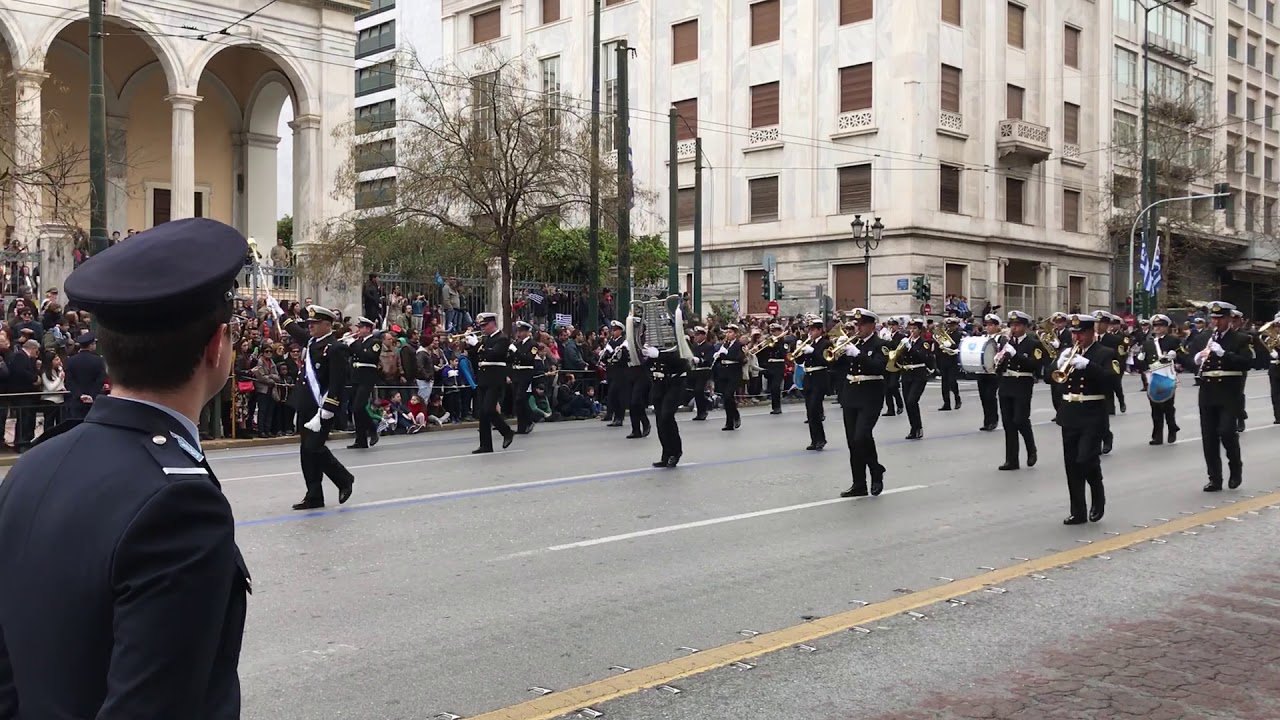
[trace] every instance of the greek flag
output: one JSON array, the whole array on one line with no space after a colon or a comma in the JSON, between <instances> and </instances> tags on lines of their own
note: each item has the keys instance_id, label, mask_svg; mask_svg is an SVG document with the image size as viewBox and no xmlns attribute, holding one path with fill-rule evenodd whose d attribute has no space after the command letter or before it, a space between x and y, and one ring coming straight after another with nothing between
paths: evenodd
<instances>
[{"instance_id":1,"label":"greek flag","mask_svg":"<svg viewBox=\"0 0 1280 720\"><path fill-rule=\"evenodd\" d=\"M1140 256L1138 272L1141 282L1141 286L1145 291L1149 291L1150 285L1151 268L1148 254L1146 237L1144 232L1140 247Z\"/></svg>"},{"instance_id":2,"label":"greek flag","mask_svg":"<svg viewBox=\"0 0 1280 720\"><path fill-rule=\"evenodd\" d=\"M1160 243L1156 243L1154 250L1153 257L1144 278L1144 288L1148 294L1154 294L1158 289L1162 281L1162 271L1161 250Z\"/></svg>"},{"instance_id":3,"label":"greek flag","mask_svg":"<svg viewBox=\"0 0 1280 720\"><path fill-rule=\"evenodd\" d=\"M566 327L572 325L572 318L571 314L557 313L554 318L554 324L559 327Z\"/></svg>"}]
</instances>

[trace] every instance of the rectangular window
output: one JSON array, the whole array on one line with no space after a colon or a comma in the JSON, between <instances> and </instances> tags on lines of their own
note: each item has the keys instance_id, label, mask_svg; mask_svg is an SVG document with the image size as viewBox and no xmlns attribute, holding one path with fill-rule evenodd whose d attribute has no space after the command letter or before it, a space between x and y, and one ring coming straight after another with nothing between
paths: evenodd
<instances>
[{"instance_id":1,"label":"rectangular window","mask_svg":"<svg viewBox=\"0 0 1280 720\"><path fill-rule=\"evenodd\" d=\"M1194 49L1201 59L1210 59L1212 52L1212 26L1202 21L1196 21L1193 39L1193 43Z\"/></svg>"},{"instance_id":2,"label":"rectangular window","mask_svg":"<svg viewBox=\"0 0 1280 720\"><path fill-rule=\"evenodd\" d=\"M396 120L396 99L390 99L376 103L355 108L355 134L365 134L394 127Z\"/></svg>"},{"instance_id":3,"label":"rectangular window","mask_svg":"<svg viewBox=\"0 0 1280 720\"><path fill-rule=\"evenodd\" d=\"M1255 167L1256 153L1252 150L1246 150L1245 155L1245 172L1251 175L1255 173Z\"/></svg>"},{"instance_id":4,"label":"rectangular window","mask_svg":"<svg viewBox=\"0 0 1280 720\"><path fill-rule=\"evenodd\" d=\"M471 78L471 120L473 127L473 137L480 139L489 139L493 137L496 131L496 110L498 72L490 72Z\"/></svg>"},{"instance_id":5,"label":"rectangular window","mask_svg":"<svg viewBox=\"0 0 1280 720\"><path fill-rule=\"evenodd\" d=\"M1079 124L1080 106L1070 103L1064 103L1063 110L1063 124L1064 142L1072 144L1079 144Z\"/></svg>"},{"instance_id":6,"label":"rectangular window","mask_svg":"<svg viewBox=\"0 0 1280 720\"><path fill-rule=\"evenodd\" d=\"M561 19L561 15L560 0L542 0L542 14L541 19L543 24L555 22Z\"/></svg>"},{"instance_id":7,"label":"rectangular window","mask_svg":"<svg viewBox=\"0 0 1280 720\"><path fill-rule=\"evenodd\" d=\"M872 18L873 8L873 4L872 0L840 0L840 25L844 25L869 20Z\"/></svg>"},{"instance_id":8,"label":"rectangular window","mask_svg":"<svg viewBox=\"0 0 1280 720\"><path fill-rule=\"evenodd\" d=\"M941 18L943 22L958 26L962 26L962 9L961 4L962 0L941 0Z\"/></svg>"},{"instance_id":9,"label":"rectangular window","mask_svg":"<svg viewBox=\"0 0 1280 720\"><path fill-rule=\"evenodd\" d=\"M396 75L394 65L391 61L386 61L364 68L356 69L356 82L355 95L359 96L395 87Z\"/></svg>"},{"instance_id":10,"label":"rectangular window","mask_svg":"<svg viewBox=\"0 0 1280 720\"><path fill-rule=\"evenodd\" d=\"M1011 84L1007 85L1006 104L1006 119L1019 119L1023 118L1024 89Z\"/></svg>"},{"instance_id":11,"label":"rectangular window","mask_svg":"<svg viewBox=\"0 0 1280 720\"><path fill-rule=\"evenodd\" d=\"M751 45L755 46L778 41L780 36L779 0L761 0L750 6L751 28Z\"/></svg>"},{"instance_id":12,"label":"rectangular window","mask_svg":"<svg viewBox=\"0 0 1280 720\"><path fill-rule=\"evenodd\" d=\"M384 207L394 204L396 199L395 178L383 178L378 180L363 181L356 183L355 192L355 209L361 210Z\"/></svg>"},{"instance_id":13,"label":"rectangular window","mask_svg":"<svg viewBox=\"0 0 1280 720\"><path fill-rule=\"evenodd\" d=\"M946 65L941 65L941 110L957 113L961 113L961 95L962 71L958 68Z\"/></svg>"},{"instance_id":14,"label":"rectangular window","mask_svg":"<svg viewBox=\"0 0 1280 720\"><path fill-rule=\"evenodd\" d=\"M1265 56L1265 72L1269 75L1275 75L1275 53L1269 52Z\"/></svg>"},{"instance_id":15,"label":"rectangular window","mask_svg":"<svg viewBox=\"0 0 1280 720\"><path fill-rule=\"evenodd\" d=\"M1005 221L1020 224L1024 222L1024 214L1023 210L1024 200L1023 194L1025 184L1023 180L1012 178L1006 178L1005 185Z\"/></svg>"},{"instance_id":16,"label":"rectangular window","mask_svg":"<svg viewBox=\"0 0 1280 720\"><path fill-rule=\"evenodd\" d=\"M1113 206L1117 208L1126 208L1133 204L1137 195L1137 179L1121 175L1113 175L1112 186L1112 194Z\"/></svg>"},{"instance_id":17,"label":"rectangular window","mask_svg":"<svg viewBox=\"0 0 1280 720\"><path fill-rule=\"evenodd\" d=\"M1025 8L1019 4L1009 3L1007 7L1007 41L1010 46L1017 48L1024 48L1024 34Z\"/></svg>"},{"instance_id":18,"label":"rectangular window","mask_svg":"<svg viewBox=\"0 0 1280 720\"><path fill-rule=\"evenodd\" d=\"M1214 105L1213 88L1212 83L1206 80L1197 79L1195 84L1196 102L1196 108L1199 116L1199 120L1203 121L1214 116Z\"/></svg>"},{"instance_id":19,"label":"rectangular window","mask_svg":"<svg viewBox=\"0 0 1280 720\"><path fill-rule=\"evenodd\" d=\"M1229 208L1224 214L1224 221L1227 228L1234 229L1236 226L1236 209L1238 206L1238 192L1232 191L1228 200Z\"/></svg>"},{"instance_id":20,"label":"rectangular window","mask_svg":"<svg viewBox=\"0 0 1280 720\"><path fill-rule=\"evenodd\" d=\"M1075 190L1063 189L1063 230L1069 232L1079 232L1080 210L1080 203L1081 193Z\"/></svg>"},{"instance_id":21,"label":"rectangular window","mask_svg":"<svg viewBox=\"0 0 1280 720\"><path fill-rule=\"evenodd\" d=\"M1228 144L1226 147L1224 160L1227 171L1233 172L1236 170L1237 148L1234 144Z\"/></svg>"},{"instance_id":22,"label":"rectangular window","mask_svg":"<svg viewBox=\"0 0 1280 720\"><path fill-rule=\"evenodd\" d=\"M680 188L677 192L677 215L678 229L683 230L689 230L694 228L695 224L695 188Z\"/></svg>"},{"instance_id":23,"label":"rectangular window","mask_svg":"<svg viewBox=\"0 0 1280 720\"><path fill-rule=\"evenodd\" d=\"M1247 64L1253 67L1257 67L1257 46L1251 43L1247 44L1246 53L1246 60Z\"/></svg>"},{"instance_id":24,"label":"rectangular window","mask_svg":"<svg viewBox=\"0 0 1280 720\"><path fill-rule=\"evenodd\" d=\"M354 19L359 20L385 10L394 8L396 3L395 0L372 0L368 10L356 15Z\"/></svg>"},{"instance_id":25,"label":"rectangular window","mask_svg":"<svg viewBox=\"0 0 1280 720\"><path fill-rule=\"evenodd\" d=\"M1248 0L1247 8L1250 13L1256 14L1256 0Z\"/></svg>"},{"instance_id":26,"label":"rectangular window","mask_svg":"<svg viewBox=\"0 0 1280 720\"><path fill-rule=\"evenodd\" d=\"M1245 228L1246 232L1253 232L1256 226L1255 222L1257 207L1257 195L1251 194L1247 194L1245 204Z\"/></svg>"},{"instance_id":27,"label":"rectangular window","mask_svg":"<svg viewBox=\"0 0 1280 720\"><path fill-rule=\"evenodd\" d=\"M369 143L363 143L356 146L354 162L356 171L359 172L390 167L394 166L396 162L396 145L394 137L383 140Z\"/></svg>"},{"instance_id":28,"label":"rectangular window","mask_svg":"<svg viewBox=\"0 0 1280 720\"><path fill-rule=\"evenodd\" d=\"M1116 46L1114 58L1116 84L1123 88L1134 88L1139 87L1138 72L1138 57L1136 53Z\"/></svg>"},{"instance_id":29,"label":"rectangular window","mask_svg":"<svg viewBox=\"0 0 1280 720\"><path fill-rule=\"evenodd\" d=\"M1265 107L1264 116L1264 124L1267 129L1273 129L1274 106L1269 105Z\"/></svg>"},{"instance_id":30,"label":"rectangular window","mask_svg":"<svg viewBox=\"0 0 1280 720\"><path fill-rule=\"evenodd\" d=\"M771 127L779 124L779 105L780 83L772 82L751 87L751 128Z\"/></svg>"},{"instance_id":31,"label":"rectangular window","mask_svg":"<svg viewBox=\"0 0 1280 720\"><path fill-rule=\"evenodd\" d=\"M380 24L358 31L355 57L358 58L396 47L395 20Z\"/></svg>"},{"instance_id":32,"label":"rectangular window","mask_svg":"<svg viewBox=\"0 0 1280 720\"><path fill-rule=\"evenodd\" d=\"M870 213L872 206L872 167L870 163L859 165L838 168L838 181L839 191L838 204L840 214L863 213Z\"/></svg>"},{"instance_id":33,"label":"rectangular window","mask_svg":"<svg viewBox=\"0 0 1280 720\"><path fill-rule=\"evenodd\" d=\"M673 65L697 60L699 51L698 20L692 19L672 26L673 48Z\"/></svg>"},{"instance_id":34,"label":"rectangular window","mask_svg":"<svg viewBox=\"0 0 1280 720\"><path fill-rule=\"evenodd\" d=\"M749 219L751 223L778 221L778 204L779 182L778 176L749 179Z\"/></svg>"},{"instance_id":35,"label":"rectangular window","mask_svg":"<svg viewBox=\"0 0 1280 720\"><path fill-rule=\"evenodd\" d=\"M1258 118L1256 110L1256 100L1252 98L1248 98L1246 101L1246 113L1245 117L1252 122L1256 122Z\"/></svg>"},{"instance_id":36,"label":"rectangular window","mask_svg":"<svg viewBox=\"0 0 1280 720\"><path fill-rule=\"evenodd\" d=\"M478 44L496 39L501 36L501 7L474 14L471 16L472 38L472 44Z\"/></svg>"},{"instance_id":37,"label":"rectangular window","mask_svg":"<svg viewBox=\"0 0 1280 720\"><path fill-rule=\"evenodd\" d=\"M604 5L608 7L620 4L628 0L605 0Z\"/></svg>"},{"instance_id":38,"label":"rectangular window","mask_svg":"<svg viewBox=\"0 0 1280 720\"><path fill-rule=\"evenodd\" d=\"M1274 214L1276 205L1276 201L1272 199L1267 199L1264 204L1263 223L1263 233L1269 236L1271 235L1274 227Z\"/></svg>"},{"instance_id":39,"label":"rectangular window","mask_svg":"<svg viewBox=\"0 0 1280 720\"><path fill-rule=\"evenodd\" d=\"M1079 53L1081 30L1070 26L1064 26L1064 64L1068 67L1079 69Z\"/></svg>"},{"instance_id":40,"label":"rectangular window","mask_svg":"<svg viewBox=\"0 0 1280 720\"><path fill-rule=\"evenodd\" d=\"M1275 23L1275 13L1276 3L1268 1L1266 5L1265 17L1268 22Z\"/></svg>"},{"instance_id":41,"label":"rectangular window","mask_svg":"<svg viewBox=\"0 0 1280 720\"><path fill-rule=\"evenodd\" d=\"M617 73L617 51L619 41L614 41L601 44L601 63L603 83L602 89L601 144L601 152L606 154L614 151L615 147L614 133L617 125L617 118L616 109L619 99Z\"/></svg>"},{"instance_id":42,"label":"rectangular window","mask_svg":"<svg viewBox=\"0 0 1280 720\"><path fill-rule=\"evenodd\" d=\"M1137 14L1135 6L1135 0L1114 0L1113 5L1115 19L1120 22L1134 23L1137 19Z\"/></svg>"},{"instance_id":43,"label":"rectangular window","mask_svg":"<svg viewBox=\"0 0 1280 720\"><path fill-rule=\"evenodd\" d=\"M962 168L958 166L943 164L940 166L939 187L939 208L942 213L960 213L960 180Z\"/></svg>"},{"instance_id":44,"label":"rectangular window","mask_svg":"<svg viewBox=\"0 0 1280 720\"><path fill-rule=\"evenodd\" d=\"M677 140L690 140L697 137L698 119L698 98L692 98L674 102L673 107L679 116L676 131Z\"/></svg>"},{"instance_id":45,"label":"rectangular window","mask_svg":"<svg viewBox=\"0 0 1280 720\"><path fill-rule=\"evenodd\" d=\"M871 108L873 100L873 68L872 63L865 63L840 69L840 112L844 113Z\"/></svg>"},{"instance_id":46,"label":"rectangular window","mask_svg":"<svg viewBox=\"0 0 1280 720\"><path fill-rule=\"evenodd\" d=\"M1227 95L1227 113L1233 116L1237 115L1238 93L1233 90L1228 90Z\"/></svg>"},{"instance_id":47,"label":"rectangular window","mask_svg":"<svg viewBox=\"0 0 1280 720\"><path fill-rule=\"evenodd\" d=\"M1264 157L1264 178L1268 180L1274 180L1274 158L1270 156Z\"/></svg>"},{"instance_id":48,"label":"rectangular window","mask_svg":"<svg viewBox=\"0 0 1280 720\"><path fill-rule=\"evenodd\" d=\"M561 83L559 79L560 67L560 56L555 56L541 60L543 103L544 101L546 127L558 134L561 126L560 113L562 108Z\"/></svg>"},{"instance_id":49,"label":"rectangular window","mask_svg":"<svg viewBox=\"0 0 1280 720\"><path fill-rule=\"evenodd\" d=\"M1136 131L1137 119L1132 115L1118 111L1113 112L1113 142L1122 149L1133 149L1137 138Z\"/></svg>"},{"instance_id":50,"label":"rectangular window","mask_svg":"<svg viewBox=\"0 0 1280 720\"><path fill-rule=\"evenodd\" d=\"M1227 53L1230 58L1238 59L1238 37L1233 33L1228 35L1227 40Z\"/></svg>"}]
</instances>

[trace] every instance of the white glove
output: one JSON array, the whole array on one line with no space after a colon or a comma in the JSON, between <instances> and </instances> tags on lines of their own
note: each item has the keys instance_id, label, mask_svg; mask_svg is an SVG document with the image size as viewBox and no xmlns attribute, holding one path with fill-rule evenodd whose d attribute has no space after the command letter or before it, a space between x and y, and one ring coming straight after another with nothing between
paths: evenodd
<instances>
[{"instance_id":1,"label":"white glove","mask_svg":"<svg viewBox=\"0 0 1280 720\"><path fill-rule=\"evenodd\" d=\"M334 413L327 410L321 409L319 413L321 420L329 420L334 417Z\"/></svg>"},{"instance_id":2,"label":"white glove","mask_svg":"<svg viewBox=\"0 0 1280 720\"><path fill-rule=\"evenodd\" d=\"M702 358L698 356L694 356L692 359L692 364L695 365L700 365L702 361Z\"/></svg>"},{"instance_id":3,"label":"white glove","mask_svg":"<svg viewBox=\"0 0 1280 720\"><path fill-rule=\"evenodd\" d=\"M1061 345L1060 341L1055 339L1051 343L1053 348L1058 349L1062 346Z\"/></svg>"},{"instance_id":4,"label":"white glove","mask_svg":"<svg viewBox=\"0 0 1280 720\"><path fill-rule=\"evenodd\" d=\"M273 297L267 297L266 299L268 308L277 318L284 314L284 310L278 301Z\"/></svg>"},{"instance_id":5,"label":"white glove","mask_svg":"<svg viewBox=\"0 0 1280 720\"><path fill-rule=\"evenodd\" d=\"M1145 352L1141 352L1137 354L1137 360L1140 361L1145 361L1146 356Z\"/></svg>"},{"instance_id":6,"label":"white glove","mask_svg":"<svg viewBox=\"0 0 1280 720\"><path fill-rule=\"evenodd\" d=\"M514 343L510 344L509 345L509 349L508 347L510 353L514 353L517 352L517 348L515 344Z\"/></svg>"},{"instance_id":7,"label":"white glove","mask_svg":"<svg viewBox=\"0 0 1280 720\"><path fill-rule=\"evenodd\" d=\"M846 356L851 357L857 357L861 354L860 350L855 344L851 343L845 346L845 352Z\"/></svg>"},{"instance_id":8,"label":"white glove","mask_svg":"<svg viewBox=\"0 0 1280 720\"><path fill-rule=\"evenodd\" d=\"M1198 365L1202 364L1207 358L1209 354L1209 349L1207 348L1198 352L1194 357L1194 362Z\"/></svg>"},{"instance_id":9,"label":"white glove","mask_svg":"<svg viewBox=\"0 0 1280 720\"><path fill-rule=\"evenodd\" d=\"M1274 350L1272 350L1270 354L1271 358L1274 359L1280 359L1280 351Z\"/></svg>"},{"instance_id":10,"label":"white glove","mask_svg":"<svg viewBox=\"0 0 1280 720\"><path fill-rule=\"evenodd\" d=\"M801 352L802 355L809 355L814 352L814 348L811 346L806 346Z\"/></svg>"},{"instance_id":11,"label":"white glove","mask_svg":"<svg viewBox=\"0 0 1280 720\"><path fill-rule=\"evenodd\" d=\"M1168 350L1170 351L1165 352L1163 356L1164 360L1171 362L1176 358L1176 352L1172 350Z\"/></svg>"},{"instance_id":12,"label":"white glove","mask_svg":"<svg viewBox=\"0 0 1280 720\"><path fill-rule=\"evenodd\" d=\"M1071 365L1076 369L1084 369L1089 363L1089 359L1081 355L1076 355L1071 360Z\"/></svg>"},{"instance_id":13,"label":"white glove","mask_svg":"<svg viewBox=\"0 0 1280 720\"><path fill-rule=\"evenodd\" d=\"M320 432L322 428L321 423L321 413L317 412L315 416L309 421L304 424L304 428L312 432Z\"/></svg>"},{"instance_id":14,"label":"white glove","mask_svg":"<svg viewBox=\"0 0 1280 720\"><path fill-rule=\"evenodd\" d=\"M1216 342L1211 342L1209 346L1209 350L1215 355L1221 357L1225 352L1223 348Z\"/></svg>"},{"instance_id":15,"label":"white glove","mask_svg":"<svg viewBox=\"0 0 1280 720\"><path fill-rule=\"evenodd\" d=\"M603 358L608 356L612 354L615 350L614 346L606 345L601 351L601 357Z\"/></svg>"},{"instance_id":16,"label":"white glove","mask_svg":"<svg viewBox=\"0 0 1280 720\"><path fill-rule=\"evenodd\" d=\"M728 350L723 346L714 353L713 357L719 357L723 355L727 354Z\"/></svg>"},{"instance_id":17,"label":"white glove","mask_svg":"<svg viewBox=\"0 0 1280 720\"><path fill-rule=\"evenodd\" d=\"M645 345L642 349L642 355L651 359L657 358L659 354L658 349L654 347L649 345Z\"/></svg>"},{"instance_id":18,"label":"white glove","mask_svg":"<svg viewBox=\"0 0 1280 720\"><path fill-rule=\"evenodd\" d=\"M449 369L446 373L446 377L453 378L459 376L459 371L456 369Z\"/></svg>"},{"instance_id":19,"label":"white glove","mask_svg":"<svg viewBox=\"0 0 1280 720\"><path fill-rule=\"evenodd\" d=\"M468 346L473 347L477 346L479 342L478 336L474 335L467 335L465 339Z\"/></svg>"}]
</instances>

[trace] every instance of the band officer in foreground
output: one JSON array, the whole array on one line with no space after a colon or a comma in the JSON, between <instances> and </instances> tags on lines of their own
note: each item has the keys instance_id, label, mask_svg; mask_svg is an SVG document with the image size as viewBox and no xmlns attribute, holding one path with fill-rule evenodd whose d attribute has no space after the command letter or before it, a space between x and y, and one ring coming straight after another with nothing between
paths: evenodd
<instances>
[{"instance_id":1,"label":"band officer in foreground","mask_svg":"<svg viewBox=\"0 0 1280 720\"><path fill-rule=\"evenodd\" d=\"M777 323L771 323L768 328L770 335L767 341L771 344L758 353L758 358L762 365L763 372L768 382L768 390L771 407L770 415L779 415L783 413L781 401L788 351L782 326Z\"/></svg>"},{"instance_id":2,"label":"band officer in foreground","mask_svg":"<svg viewBox=\"0 0 1280 720\"><path fill-rule=\"evenodd\" d=\"M346 383L349 362L345 345L334 337L333 325L338 315L331 310L318 305L307 307L307 330L302 329L292 317L280 319L280 326L304 347L300 392L295 394L295 407L299 420L305 419L300 431L300 463L306 490L303 500L293 505L293 510L306 510L324 507L323 479L327 475L337 487L339 504L345 503L353 492L354 477L327 447L328 437L333 428L340 403L339 396ZM279 320L284 311L275 299L268 297L268 305Z\"/></svg>"},{"instance_id":3,"label":"band officer in foreground","mask_svg":"<svg viewBox=\"0 0 1280 720\"><path fill-rule=\"evenodd\" d=\"M680 349L690 350L681 336L676 347L660 349L646 343L640 350L646 359L651 378L651 398L655 414L654 423L661 446L661 458L652 466L675 468L680 461L683 451L682 441L676 416L679 408L683 403L692 354L686 357ZM684 333L682 315L677 311L675 332L680 334Z\"/></svg>"},{"instance_id":4,"label":"band officer in foreground","mask_svg":"<svg viewBox=\"0 0 1280 720\"><path fill-rule=\"evenodd\" d=\"M0 485L0 668L0 718L184 718L206 720L240 717L241 697L237 669L251 581L236 543L234 515L201 449L196 423L202 407L223 389L232 368L232 288L248 250L244 237L231 227L205 218L167 222L89 258L68 277L65 288L70 300L98 318L97 338L113 381L112 395L97 397L85 419L53 427L13 467Z\"/></svg>"},{"instance_id":5,"label":"band officer in foreground","mask_svg":"<svg viewBox=\"0 0 1280 720\"><path fill-rule=\"evenodd\" d=\"M476 401L476 414L479 421L479 446L472 454L493 453L492 431L496 429L503 438L503 449L509 448L516 435L507 423L499 409L499 403L505 393L508 375L509 358L514 354L515 347L498 327L496 313L485 312L477 314L476 319L482 338L473 333L466 336L466 342L469 346L472 364L476 371L477 388Z\"/></svg>"},{"instance_id":6,"label":"band officer in foreground","mask_svg":"<svg viewBox=\"0 0 1280 720\"><path fill-rule=\"evenodd\" d=\"M1171 322L1167 315L1157 314L1151 318L1152 330L1138 356L1138 361L1147 367L1158 362L1171 363L1177 360L1180 341L1168 334ZM1153 426L1150 445L1162 445L1165 438L1165 427L1167 426L1169 444L1176 443L1177 433L1180 429L1176 421L1175 401L1172 397L1166 401L1158 403L1149 399Z\"/></svg>"},{"instance_id":7,"label":"band officer in foreground","mask_svg":"<svg viewBox=\"0 0 1280 720\"><path fill-rule=\"evenodd\" d=\"M851 314L855 327L856 339L845 346L844 356L835 367L840 373L832 380L839 383L846 440L849 449L852 480L850 488L841 493L841 497L877 496L882 492L885 469L880 463L873 433L885 400L885 369L891 347L876 334L877 314L862 308L855 308ZM871 481L869 489L867 483L868 473Z\"/></svg>"},{"instance_id":8,"label":"band officer in foreground","mask_svg":"<svg viewBox=\"0 0 1280 720\"><path fill-rule=\"evenodd\" d=\"M1005 463L997 468L1002 471L1019 470L1020 450L1019 436L1025 444L1028 467L1034 467L1037 461L1037 448L1030 419L1034 388L1045 361L1045 352L1038 338L1028 332L1031 322L1030 316L1023 312L1014 310L1008 314L1010 336L997 353L998 396L1005 438Z\"/></svg>"},{"instance_id":9,"label":"band officer in foreground","mask_svg":"<svg viewBox=\"0 0 1280 720\"><path fill-rule=\"evenodd\" d=\"M650 402L652 381L650 365L651 359L640 354L633 363L631 357L632 348L625 341L619 355L626 364L625 375L629 393L627 397L627 410L631 420L631 432L625 438L630 439L647 438L651 431L651 424L646 410ZM627 323L632 323L632 333L638 336L644 322L638 317L628 317ZM635 346L634 351L639 354L642 348Z\"/></svg>"},{"instance_id":10,"label":"band officer in foreground","mask_svg":"<svg viewBox=\"0 0 1280 720\"><path fill-rule=\"evenodd\" d=\"M959 330L959 318L947 317L943 322L941 333L945 333L950 340L950 345L946 346L935 341L937 350L935 363L940 376L940 383L943 404L938 411L952 411L952 397L954 397L954 409L959 410L962 404L958 385L960 343L962 336Z\"/></svg>"},{"instance_id":11,"label":"band officer in foreground","mask_svg":"<svg viewBox=\"0 0 1280 720\"><path fill-rule=\"evenodd\" d=\"M720 348L713 355L716 365L716 378L726 415L726 423L722 431L733 431L741 427L741 417L737 404L736 394L742 380L742 365L745 355L744 347L739 339L741 328L735 324L730 324L725 327L725 336Z\"/></svg>"},{"instance_id":12,"label":"band officer in foreground","mask_svg":"<svg viewBox=\"0 0 1280 720\"><path fill-rule=\"evenodd\" d=\"M1097 341L1094 316L1077 314L1068 319L1075 344L1059 354L1053 380L1063 385L1064 390L1059 418L1062 436L1064 462L1070 501L1070 514L1062 523L1072 525L1101 521L1104 514L1106 500L1100 459L1102 436L1107 417L1106 397L1114 388L1115 378L1121 374L1121 361L1114 351ZM1085 496L1086 483L1091 494L1087 505Z\"/></svg>"},{"instance_id":13,"label":"band officer in foreground","mask_svg":"<svg viewBox=\"0 0 1280 720\"><path fill-rule=\"evenodd\" d=\"M806 450L821 451L827 443L824 425L825 412L823 405L833 379L829 370L829 363L825 356L832 345L825 332L825 324L821 318L814 318L808 322L808 338L795 361L804 367L804 385L802 392L805 401L806 415L811 442Z\"/></svg>"},{"instance_id":14,"label":"band officer in foreground","mask_svg":"<svg viewBox=\"0 0 1280 720\"><path fill-rule=\"evenodd\" d=\"M920 407L920 402L933 369L934 357L934 344L924 337L925 322L923 318L915 318L908 321L907 325L908 337L897 361L905 410L910 424L910 430L905 439L912 440L924 438Z\"/></svg>"},{"instance_id":15,"label":"band officer in foreground","mask_svg":"<svg viewBox=\"0 0 1280 720\"><path fill-rule=\"evenodd\" d=\"M351 362L351 381L354 386L351 397L350 406L354 417L355 435L354 443L347 449L364 449L377 444L379 437L373 419L367 409L373 389L379 378L379 364L382 346L380 337L374 333L375 322L363 316L356 319L355 338L347 347Z\"/></svg>"},{"instance_id":16,"label":"band officer in foreground","mask_svg":"<svg viewBox=\"0 0 1280 720\"><path fill-rule=\"evenodd\" d=\"M1055 358L1060 355L1073 345L1067 314L1060 311L1053 313L1050 318L1053 334L1051 345L1046 351L1051 359ZM1053 421L1057 422L1057 414L1060 410L1064 388L1061 383L1052 382L1049 375L1045 375L1050 387L1052 405L1055 414ZM1054 368L1054 363L1049 363L1046 367L1046 373L1051 373Z\"/></svg>"},{"instance_id":17,"label":"band officer in foreground","mask_svg":"<svg viewBox=\"0 0 1280 720\"><path fill-rule=\"evenodd\" d=\"M980 430L984 432L990 432L995 430L999 423L999 407L997 394L999 382L999 377L993 373L980 372L976 374L976 382L983 414L983 422ZM1000 316L992 313L987 315L983 319L983 330L985 335L993 341L997 341L1001 334L1002 321Z\"/></svg>"},{"instance_id":18,"label":"band officer in foreground","mask_svg":"<svg viewBox=\"0 0 1280 720\"><path fill-rule=\"evenodd\" d=\"M1222 491L1223 476L1220 446L1225 451L1228 462L1228 487L1234 489L1242 485L1242 460L1237 422L1240 416L1242 399L1241 387L1245 374L1253 363L1252 344L1247 336L1230 328L1233 305L1223 302L1212 302L1208 308L1214 331L1199 334L1189 351L1198 370L1200 420L1203 450L1207 467L1208 483L1202 488L1206 492Z\"/></svg>"},{"instance_id":19,"label":"band officer in foreground","mask_svg":"<svg viewBox=\"0 0 1280 720\"><path fill-rule=\"evenodd\" d=\"M515 349L512 355L511 377L513 402L517 421L516 434L530 434L534 426L528 400L533 393L532 384L542 380L535 377L539 350L537 342L532 337L533 324L523 321L515 321L516 330Z\"/></svg>"},{"instance_id":20,"label":"band officer in foreground","mask_svg":"<svg viewBox=\"0 0 1280 720\"><path fill-rule=\"evenodd\" d=\"M891 417L905 412L900 376L898 372L886 372L884 384L885 392L885 408L884 417ZM901 346L905 341L907 336L903 330L903 322L897 317L889 317L885 323L884 331L881 335L890 351Z\"/></svg>"}]
</instances>

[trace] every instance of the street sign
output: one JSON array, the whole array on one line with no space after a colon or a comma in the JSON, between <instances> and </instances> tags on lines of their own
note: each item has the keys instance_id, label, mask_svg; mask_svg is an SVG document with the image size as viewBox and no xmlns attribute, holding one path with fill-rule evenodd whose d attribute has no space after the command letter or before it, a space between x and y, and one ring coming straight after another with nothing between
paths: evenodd
<instances>
[{"instance_id":1,"label":"street sign","mask_svg":"<svg viewBox=\"0 0 1280 720\"><path fill-rule=\"evenodd\" d=\"M767 311L771 316L776 317L779 315L779 303L775 300L771 300L767 305Z\"/></svg>"},{"instance_id":2,"label":"street sign","mask_svg":"<svg viewBox=\"0 0 1280 720\"><path fill-rule=\"evenodd\" d=\"M897 291L904 291L908 290L909 286L909 282L907 278L897 278Z\"/></svg>"}]
</instances>

